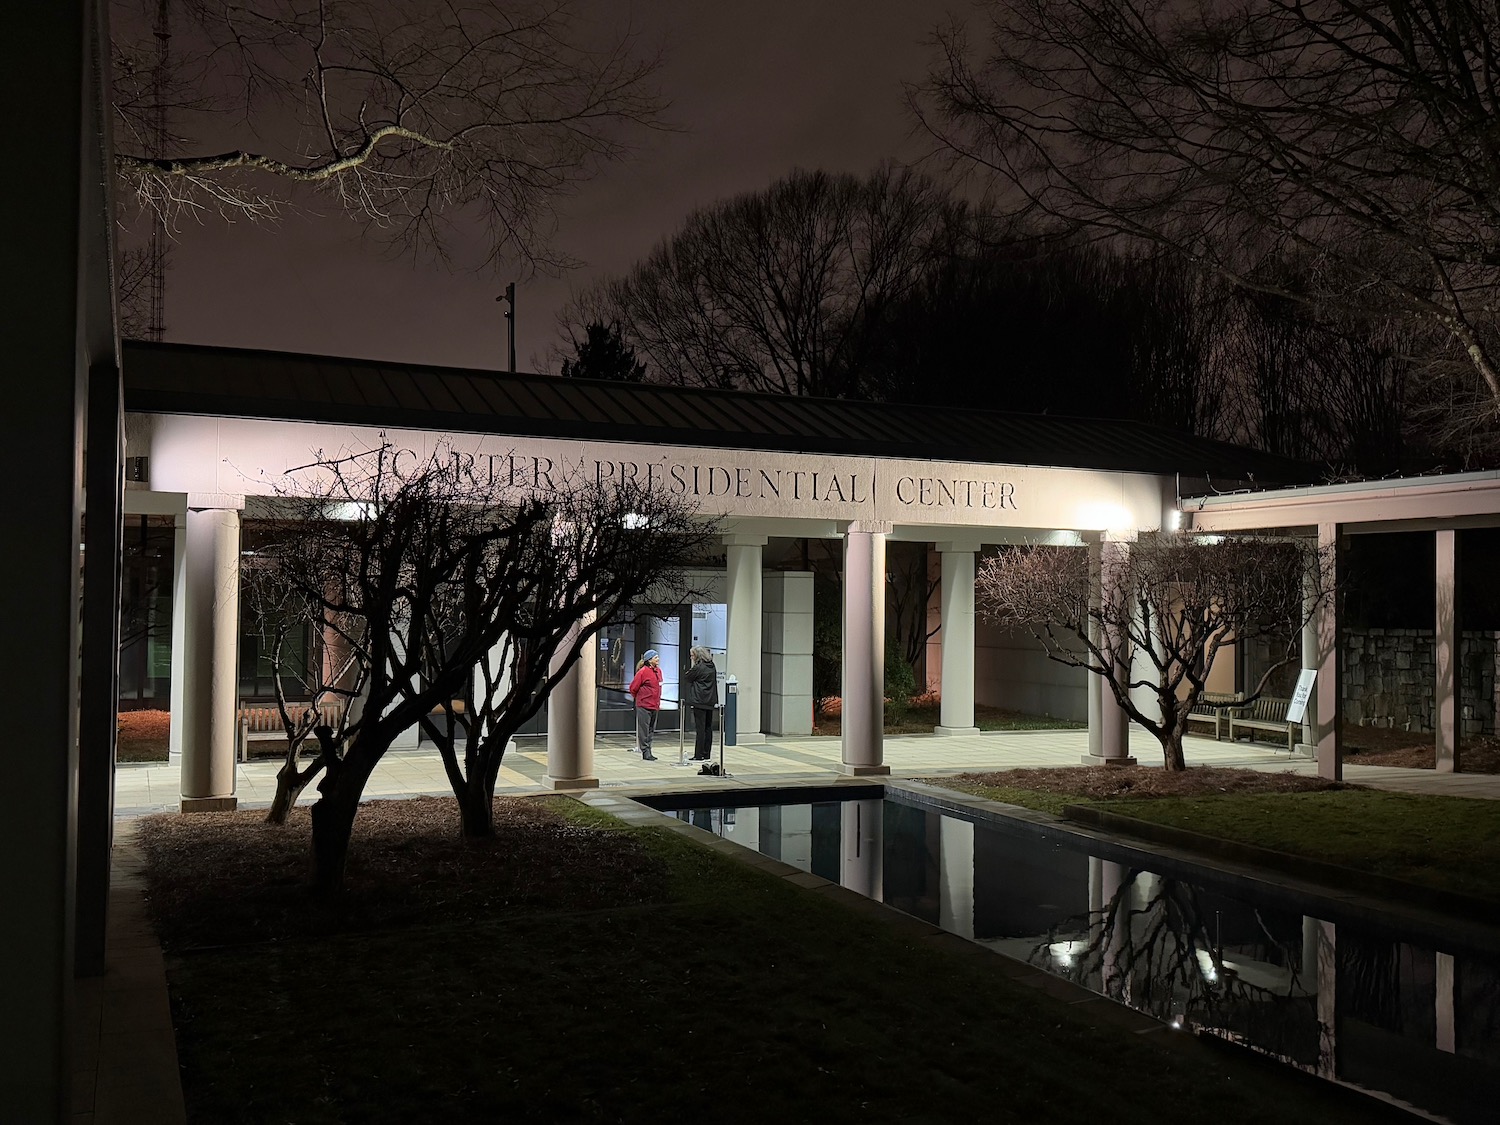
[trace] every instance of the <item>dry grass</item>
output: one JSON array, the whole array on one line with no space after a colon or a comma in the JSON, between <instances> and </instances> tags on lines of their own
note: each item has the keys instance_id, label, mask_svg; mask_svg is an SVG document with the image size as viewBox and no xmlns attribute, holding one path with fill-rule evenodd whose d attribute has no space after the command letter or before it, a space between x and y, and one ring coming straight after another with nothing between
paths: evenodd
<instances>
[{"instance_id":1,"label":"dry grass","mask_svg":"<svg viewBox=\"0 0 1500 1125\"><path fill-rule=\"evenodd\" d=\"M494 839L465 841L459 834L457 804L452 798L365 802L356 819L343 896L329 904L309 889L311 819L306 809L295 810L287 826L265 825L262 812L151 816L140 821L140 836L149 860L149 901L165 948L174 949L235 944L405 925L476 920L502 913L579 910L660 901L666 893L665 869L635 839L622 832L575 824L557 815L546 799L496 798Z\"/></svg>"}]
</instances>

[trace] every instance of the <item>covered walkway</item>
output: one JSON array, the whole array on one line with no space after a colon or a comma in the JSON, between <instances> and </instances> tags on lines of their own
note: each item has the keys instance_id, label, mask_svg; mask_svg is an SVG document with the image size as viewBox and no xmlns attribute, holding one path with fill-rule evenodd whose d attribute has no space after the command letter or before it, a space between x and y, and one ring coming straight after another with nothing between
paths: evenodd
<instances>
[{"instance_id":1,"label":"covered walkway","mask_svg":"<svg viewBox=\"0 0 1500 1125\"><path fill-rule=\"evenodd\" d=\"M725 759L730 778L699 777L695 766L678 766L676 736L665 733L657 742L657 761L647 762L629 751L634 741L627 736L601 736L596 740L594 761L602 789L708 788L744 788L833 781L844 777L838 737L771 739L759 744L726 748ZM885 759L893 777L940 776L971 771L1080 766L1088 751L1088 732L1082 729L1006 732L941 737L930 735L889 736L885 741ZM1429 770L1345 764L1344 780L1385 790L1500 799L1500 775L1439 773ZM392 751L382 760L365 791L367 799L451 794L435 750ZM180 806L180 767L176 760L158 765L120 765L116 775L116 816L178 810ZM1317 774L1317 763L1259 744L1218 742L1190 736L1185 746L1189 766L1218 766ZM522 739L505 760L496 792L512 795L548 792L546 738ZM268 807L274 791L278 760L264 759L237 766L237 792L240 808ZM1130 746L1141 765L1160 765L1154 743L1133 734ZM310 803L317 795L309 792L302 803Z\"/></svg>"}]
</instances>

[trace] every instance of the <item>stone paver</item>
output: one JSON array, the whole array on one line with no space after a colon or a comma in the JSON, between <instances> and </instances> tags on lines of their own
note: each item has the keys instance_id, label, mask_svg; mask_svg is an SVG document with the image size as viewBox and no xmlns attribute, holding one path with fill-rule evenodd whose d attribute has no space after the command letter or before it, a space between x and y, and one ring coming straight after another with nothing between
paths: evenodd
<instances>
[{"instance_id":1,"label":"stone paver","mask_svg":"<svg viewBox=\"0 0 1500 1125\"><path fill-rule=\"evenodd\" d=\"M601 789L682 787L712 789L842 780L838 738L771 739L758 744L725 748L726 779L700 776L694 764L679 765L678 744L671 734L657 740L657 761L647 762L629 751L634 741L627 735L603 735L596 741L595 766ZM939 737L927 735L893 736L885 741L885 761L894 777L935 776L977 770L1077 766L1086 752L1087 732L1069 730L1009 732ZM1500 799L1500 775L1439 774L1435 771L1345 764L1345 780L1392 791ZM451 792L436 752L426 749L389 752L371 777L365 796L372 799L425 795L447 796ZM180 761L158 764L122 764L116 771L116 814L123 817L179 807ZM1316 774L1315 763L1260 744L1227 743L1189 736L1185 749L1190 764ZM545 738L520 739L500 770L499 793L547 793ZM265 807L274 795L277 761L260 759L237 767L237 789L241 807ZM1133 749L1143 765L1159 764L1154 744L1133 736Z\"/></svg>"},{"instance_id":2,"label":"stone paver","mask_svg":"<svg viewBox=\"0 0 1500 1125\"><path fill-rule=\"evenodd\" d=\"M161 950L148 921L142 894L142 858L134 843L134 823L116 825L108 912L104 976L79 979L74 997L73 1125L179 1125L186 1120Z\"/></svg>"}]
</instances>

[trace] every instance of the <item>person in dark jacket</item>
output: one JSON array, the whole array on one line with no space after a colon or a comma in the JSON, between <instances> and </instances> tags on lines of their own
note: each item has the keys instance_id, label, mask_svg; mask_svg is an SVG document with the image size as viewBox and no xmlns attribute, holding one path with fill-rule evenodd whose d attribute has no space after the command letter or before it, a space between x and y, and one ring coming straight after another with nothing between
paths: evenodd
<instances>
[{"instance_id":1,"label":"person in dark jacket","mask_svg":"<svg viewBox=\"0 0 1500 1125\"><path fill-rule=\"evenodd\" d=\"M636 709L638 746L645 761L657 760L651 750L662 696L662 676L658 652L654 649L647 649L627 690L633 698Z\"/></svg>"},{"instance_id":2,"label":"person in dark jacket","mask_svg":"<svg viewBox=\"0 0 1500 1125\"><path fill-rule=\"evenodd\" d=\"M685 677L687 701L693 712L696 737L693 761L706 761L710 756L712 743L714 710L718 702L717 683L717 670L709 648L695 645L690 651L691 665Z\"/></svg>"}]
</instances>

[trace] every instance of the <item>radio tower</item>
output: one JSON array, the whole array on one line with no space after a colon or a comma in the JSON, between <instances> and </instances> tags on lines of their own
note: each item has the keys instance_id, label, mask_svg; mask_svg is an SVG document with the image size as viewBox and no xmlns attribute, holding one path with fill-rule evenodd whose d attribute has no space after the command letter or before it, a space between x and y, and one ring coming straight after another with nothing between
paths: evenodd
<instances>
[{"instance_id":1,"label":"radio tower","mask_svg":"<svg viewBox=\"0 0 1500 1125\"><path fill-rule=\"evenodd\" d=\"M167 239L164 220L160 208L153 208L145 269L148 292L148 317L146 335L149 341L162 341L164 334L164 275L167 253ZM152 82L154 97L152 132L152 144L155 155L163 155L167 147L166 108L168 82L169 18L169 0L158 0L154 31L157 44L156 62L153 69Z\"/></svg>"}]
</instances>

